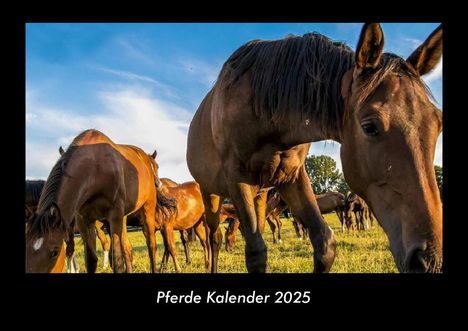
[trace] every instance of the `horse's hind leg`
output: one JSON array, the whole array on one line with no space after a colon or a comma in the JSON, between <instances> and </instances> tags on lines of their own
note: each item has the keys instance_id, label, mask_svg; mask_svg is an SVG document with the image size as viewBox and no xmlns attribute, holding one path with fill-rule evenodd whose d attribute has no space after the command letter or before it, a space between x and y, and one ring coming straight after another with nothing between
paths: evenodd
<instances>
[{"instance_id":1,"label":"horse's hind leg","mask_svg":"<svg viewBox=\"0 0 468 331\"><path fill-rule=\"evenodd\" d=\"M188 235L189 237L188 231L184 230L180 230L180 236L184 249L186 260L186 265L190 265L191 263L190 255L189 244Z\"/></svg>"},{"instance_id":2,"label":"horse's hind leg","mask_svg":"<svg viewBox=\"0 0 468 331\"><path fill-rule=\"evenodd\" d=\"M273 217L268 217L267 219L267 223L269 224L272 234L273 238L273 242L275 245L278 241L277 239L276 228L277 228L275 223L271 218Z\"/></svg>"},{"instance_id":3,"label":"horse's hind leg","mask_svg":"<svg viewBox=\"0 0 468 331\"><path fill-rule=\"evenodd\" d=\"M165 231L161 230L161 235L163 240L164 250L159 272L162 273L166 270L167 265L169 256L169 251L166 233Z\"/></svg>"},{"instance_id":4,"label":"horse's hind leg","mask_svg":"<svg viewBox=\"0 0 468 331\"><path fill-rule=\"evenodd\" d=\"M293 213L298 217L300 221L309 233L309 237L314 249L314 273L329 272L335 258L336 242L334 238L332 229L325 222L321 214L313 191L304 166L302 166L299 176L296 182L283 184L278 188L282 197L290 207Z\"/></svg>"},{"instance_id":5,"label":"horse's hind leg","mask_svg":"<svg viewBox=\"0 0 468 331\"><path fill-rule=\"evenodd\" d=\"M157 250L156 241L156 237L155 233L156 229L155 210L156 206L156 201L149 201L144 205L143 220L142 219L143 226L143 230L146 240L149 256L151 273L159 272L156 266L156 248Z\"/></svg>"},{"instance_id":6,"label":"horse's hind leg","mask_svg":"<svg viewBox=\"0 0 468 331\"><path fill-rule=\"evenodd\" d=\"M276 218L277 230L277 235L279 244L280 243L282 243L281 236L282 220L281 222L280 216L279 214Z\"/></svg>"},{"instance_id":7,"label":"horse's hind leg","mask_svg":"<svg viewBox=\"0 0 468 331\"><path fill-rule=\"evenodd\" d=\"M163 227L162 231L164 231L166 237L167 243L168 248L171 256L172 257L176 272L179 273L181 272L181 269L178 263L177 258L177 254L175 244L174 235L174 231L171 225L163 225Z\"/></svg>"}]
</instances>

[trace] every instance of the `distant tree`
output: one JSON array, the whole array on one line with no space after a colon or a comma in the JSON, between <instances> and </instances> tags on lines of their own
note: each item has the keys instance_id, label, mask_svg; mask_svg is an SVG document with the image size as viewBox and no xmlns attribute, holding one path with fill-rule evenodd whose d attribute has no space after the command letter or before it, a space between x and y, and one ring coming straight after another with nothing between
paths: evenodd
<instances>
[{"instance_id":1,"label":"distant tree","mask_svg":"<svg viewBox=\"0 0 468 331\"><path fill-rule=\"evenodd\" d=\"M305 163L306 171L312 184L313 189L316 194L321 194L329 191L336 190L338 184L340 180L340 175L342 176L338 169L336 169L336 163L331 157L323 155L318 156L312 155L307 157Z\"/></svg>"},{"instance_id":2,"label":"distant tree","mask_svg":"<svg viewBox=\"0 0 468 331\"><path fill-rule=\"evenodd\" d=\"M435 174L437 183L441 196L442 198L442 194L443 176L443 168L440 166L434 165Z\"/></svg>"}]
</instances>

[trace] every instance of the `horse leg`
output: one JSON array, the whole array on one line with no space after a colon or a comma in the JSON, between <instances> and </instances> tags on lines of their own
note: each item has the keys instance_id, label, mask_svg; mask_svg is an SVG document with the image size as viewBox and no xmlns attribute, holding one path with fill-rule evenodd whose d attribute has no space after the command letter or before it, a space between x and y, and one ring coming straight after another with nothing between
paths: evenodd
<instances>
[{"instance_id":1,"label":"horse leg","mask_svg":"<svg viewBox=\"0 0 468 331\"><path fill-rule=\"evenodd\" d=\"M133 260L132 247L130 242L128 238L127 225L127 216L124 216L123 219L122 234L124 258L126 267L126 272L129 273L133 273L133 266L132 264Z\"/></svg>"},{"instance_id":2,"label":"horse leg","mask_svg":"<svg viewBox=\"0 0 468 331\"><path fill-rule=\"evenodd\" d=\"M209 258L209 248L207 242L206 234L204 224L202 220L192 228L194 232L199 239L201 245L203 249L205 262L205 266L206 270L208 270L210 265Z\"/></svg>"},{"instance_id":3,"label":"horse leg","mask_svg":"<svg viewBox=\"0 0 468 331\"><path fill-rule=\"evenodd\" d=\"M292 221L295 232L297 237L301 240L302 240L302 236L301 231L299 225L299 224L294 218Z\"/></svg>"},{"instance_id":4,"label":"horse leg","mask_svg":"<svg viewBox=\"0 0 468 331\"><path fill-rule=\"evenodd\" d=\"M322 216L318 207L315 196L304 166L302 166L298 178L295 182L282 184L278 189L282 197L290 207L293 213L298 216L301 223L308 231L310 240L314 249L314 273L329 272L335 258L336 244L333 234L333 230L327 225Z\"/></svg>"},{"instance_id":5,"label":"horse leg","mask_svg":"<svg viewBox=\"0 0 468 331\"><path fill-rule=\"evenodd\" d=\"M166 232L162 229L161 230L161 235L163 239L164 250L160 268L159 272L162 273L165 271L167 266L169 255L168 243L167 238Z\"/></svg>"},{"instance_id":6,"label":"horse leg","mask_svg":"<svg viewBox=\"0 0 468 331\"><path fill-rule=\"evenodd\" d=\"M180 236L184 249L186 260L186 265L190 265L191 263L189 246L188 239L188 232L185 230L181 230L180 232ZM190 229L189 231L191 231Z\"/></svg>"},{"instance_id":7,"label":"horse leg","mask_svg":"<svg viewBox=\"0 0 468 331\"><path fill-rule=\"evenodd\" d=\"M110 227L111 240L112 244L112 265L114 273L123 273L126 271L124 253L125 249L124 244L125 239L123 233L124 221L123 208L117 208L110 211L107 217Z\"/></svg>"},{"instance_id":8,"label":"horse leg","mask_svg":"<svg viewBox=\"0 0 468 331\"><path fill-rule=\"evenodd\" d=\"M277 228L277 232L278 242L281 243L282 243L281 236L282 221L281 220L279 214L276 218Z\"/></svg>"},{"instance_id":9,"label":"horse leg","mask_svg":"<svg viewBox=\"0 0 468 331\"><path fill-rule=\"evenodd\" d=\"M66 242L66 251L67 269L67 273L79 273L79 266L74 253L75 251L74 235L73 226L69 233Z\"/></svg>"},{"instance_id":10,"label":"horse leg","mask_svg":"<svg viewBox=\"0 0 468 331\"><path fill-rule=\"evenodd\" d=\"M165 233L167 244L168 249L171 256L172 257L176 272L179 273L181 272L181 269L178 263L177 259L177 255L174 237L174 232L173 228L171 224L165 224L167 225L163 225L162 231Z\"/></svg>"},{"instance_id":11,"label":"horse leg","mask_svg":"<svg viewBox=\"0 0 468 331\"><path fill-rule=\"evenodd\" d=\"M261 225L265 223L266 209L267 191L259 191L255 186L247 184L244 178L238 174L236 180L232 180L229 189L230 196L239 214L240 224L245 240L245 252L247 269L249 273L265 273L267 265L267 248L261 234Z\"/></svg>"},{"instance_id":12,"label":"horse leg","mask_svg":"<svg viewBox=\"0 0 468 331\"><path fill-rule=\"evenodd\" d=\"M277 243L276 232L276 225L271 219L271 217L268 217L266 220L270 227L272 233L273 239L273 243L275 244Z\"/></svg>"},{"instance_id":13,"label":"horse leg","mask_svg":"<svg viewBox=\"0 0 468 331\"><path fill-rule=\"evenodd\" d=\"M337 216L339 219L341 226L341 232L344 233L344 222L342 210L336 209L335 212L337 215Z\"/></svg>"},{"instance_id":14,"label":"horse leg","mask_svg":"<svg viewBox=\"0 0 468 331\"><path fill-rule=\"evenodd\" d=\"M104 225L105 224L99 221L96 221L95 224L97 236L100 241L102 247L103 253L103 269L107 268L109 265L109 257L110 243L103 229Z\"/></svg>"},{"instance_id":15,"label":"horse leg","mask_svg":"<svg viewBox=\"0 0 468 331\"><path fill-rule=\"evenodd\" d=\"M209 260L211 263L211 273L217 273L218 258L218 254L221 243L219 242L218 237L214 235L218 229L219 225L219 219L221 207L222 197L218 195L208 193L201 189L202 196L205 208L205 227L206 235L208 239L208 246ZM209 269L209 265L207 269Z\"/></svg>"},{"instance_id":16,"label":"horse leg","mask_svg":"<svg viewBox=\"0 0 468 331\"><path fill-rule=\"evenodd\" d=\"M156 205L156 201L147 201L143 208L144 208L144 212L142 213L143 217L143 230L146 240L149 256L151 273L159 272L156 266L156 248L157 250L156 241L156 233L155 235L156 228L155 211Z\"/></svg>"},{"instance_id":17,"label":"horse leg","mask_svg":"<svg viewBox=\"0 0 468 331\"><path fill-rule=\"evenodd\" d=\"M97 264L98 260L96 252L96 234L95 229L94 222L88 222L81 216L77 215L75 218L78 227L81 234L85 251L84 258L85 256L85 262L87 270L87 273L95 273L97 268Z\"/></svg>"}]
</instances>

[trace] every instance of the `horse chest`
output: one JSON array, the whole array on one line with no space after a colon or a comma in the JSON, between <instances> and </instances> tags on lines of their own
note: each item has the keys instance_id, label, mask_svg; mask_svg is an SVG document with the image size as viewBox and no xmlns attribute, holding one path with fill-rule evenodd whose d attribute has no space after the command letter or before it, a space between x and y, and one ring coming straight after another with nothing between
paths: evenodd
<instances>
[{"instance_id":1,"label":"horse chest","mask_svg":"<svg viewBox=\"0 0 468 331\"><path fill-rule=\"evenodd\" d=\"M253 154L249 163L249 171L252 171L259 176L260 184L262 186L275 186L282 183L294 181L297 177L302 166L305 160L305 157L302 152L294 149L291 149L286 151L273 151L261 150Z\"/></svg>"}]
</instances>

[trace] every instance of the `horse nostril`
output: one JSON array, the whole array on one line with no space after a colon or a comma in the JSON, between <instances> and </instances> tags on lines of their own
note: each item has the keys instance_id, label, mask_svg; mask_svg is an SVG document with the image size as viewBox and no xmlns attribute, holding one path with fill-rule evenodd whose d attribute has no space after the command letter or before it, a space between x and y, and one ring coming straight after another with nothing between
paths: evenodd
<instances>
[{"instance_id":1,"label":"horse nostril","mask_svg":"<svg viewBox=\"0 0 468 331\"><path fill-rule=\"evenodd\" d=\"M424 251L420 248L415 248L410 254L407 259L407 264L409 272L427 272L428 268L428 265L426 261L426 255Z\"/></svg>"}]
</instances>

